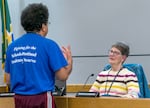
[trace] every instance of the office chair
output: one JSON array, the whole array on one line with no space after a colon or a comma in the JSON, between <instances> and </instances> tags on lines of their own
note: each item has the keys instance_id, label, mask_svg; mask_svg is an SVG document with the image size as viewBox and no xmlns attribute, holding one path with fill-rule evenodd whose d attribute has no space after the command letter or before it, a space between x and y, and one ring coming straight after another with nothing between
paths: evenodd
<instances>
[{"instance_id":1,"label":"office chair","mask_svg":"<svg viewBox=\"0 0 150 108\"><path fill-rule=\"evenodd\" d=\"M123 67L126 68L131 71L135 73L138 79L138 81L140 89L140 93L139 97L142 98L150 98L150 91L146 77L142 66L139 64L123 64ZM105 70L107 70L111 68L110 64L109 64L105 66L104 69Z\"/></svg>"}]
</instances>

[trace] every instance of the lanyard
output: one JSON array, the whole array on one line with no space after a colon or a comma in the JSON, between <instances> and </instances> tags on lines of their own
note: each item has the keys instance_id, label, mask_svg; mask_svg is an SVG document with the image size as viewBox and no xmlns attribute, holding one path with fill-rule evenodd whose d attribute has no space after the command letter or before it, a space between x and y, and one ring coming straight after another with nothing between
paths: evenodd
<instances>
[{"instance_id":1,"label":"lanyard","mask_svg":"<svg viewBox=\"0 0 150 108\"><path fill-rule=\"evenodd\" d=\"M117 73L114 78L108 90L106 92L108 80L108 76L107 77L105 88L105 92L107 96L108 94L109 93L111 88L113 84L116 79L116 78L120 72L123 68L121 68ZM110 69L110 72L109 70L108 74L109 76L109 74L112 69Z\"/></svg>"}]
</instances>

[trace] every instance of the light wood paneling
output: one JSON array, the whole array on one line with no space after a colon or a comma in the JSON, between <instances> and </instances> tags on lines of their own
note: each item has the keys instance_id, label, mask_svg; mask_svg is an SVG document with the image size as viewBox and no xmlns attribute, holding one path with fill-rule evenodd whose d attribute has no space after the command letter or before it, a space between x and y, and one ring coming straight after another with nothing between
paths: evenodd
<instances>
[{"instance_id":1,"label":"light wood paneling","mask_svg":"<svg viewBox=\"0 0 150 108\"><path fill-rule=\"evenodd\" d=\"M67 92L74 92L85 91L89 91L89 89L90 89L92 85L90 84L86 84L88 85L83 86L83 84L70 84L72 85L67 85Z\"/></svg>"},{"instance_id":2,"label":"light wood paneling","mask_svg":"<svg viewBox=\"0 0 150 108\"><path fill-rule=\"evenodd\" d=\"M7 91L7 87L4 85L3 87L1 84L0 88L0 92L6 92Z\"/></svg>"},{"instance_id":3,"label":"light wood paneling","mask_svg":"<svg viewBox=\"0 0 150 108\"><path fill-rule=\"evenodd\" d=\"M150 106L150 99L132 99L122 98L106 97L99 97L95 98L85 97L87 98L83 97L67 96L56 96L55 99L56 104L57 108L149 108ZM0 97L0 108L15 108L14 104L14 100L13 97Z\"/></svg>"}]
</instances>

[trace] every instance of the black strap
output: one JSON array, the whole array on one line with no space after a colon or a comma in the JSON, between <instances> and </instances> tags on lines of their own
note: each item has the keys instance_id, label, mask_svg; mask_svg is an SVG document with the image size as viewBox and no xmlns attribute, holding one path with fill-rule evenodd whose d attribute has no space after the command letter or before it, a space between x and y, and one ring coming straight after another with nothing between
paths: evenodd
<instances>
[{"instance_id":1,"label":"black strap","mask_svg":"<svg viewBox=\"0 0 150 108\"><path fill-rule=\"evenodd\" d=\"M106 95L108 95L108 93L109 93L111 88L113 84L116 79L116 78L120 72L123 68L121 68L117 73L114 78L108 90L107 89L107 93L106 91L108 79L108 76L107 77L106 83L105 90ZM109 74L112 69L110 69L110 72L109 70L108 74L109 76Z\"/></svg>"}]
</instances>

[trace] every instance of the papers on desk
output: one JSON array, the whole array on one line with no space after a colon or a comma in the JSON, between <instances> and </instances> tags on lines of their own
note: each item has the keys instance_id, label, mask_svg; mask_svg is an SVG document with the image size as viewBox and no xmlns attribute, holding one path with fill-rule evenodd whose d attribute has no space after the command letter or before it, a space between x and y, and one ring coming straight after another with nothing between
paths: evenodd
<instances>
[{"instance_id":1,"label":"papers on desk","mask_svg":"<svg viewBox=\"0 0 150 108\"><path fill-rule=\"evenodd\" d=\"M12 93L9 93L5 92L7 93L0 93L0 97L12 97L16 94Z\"/></svg>"}]
</instances>

